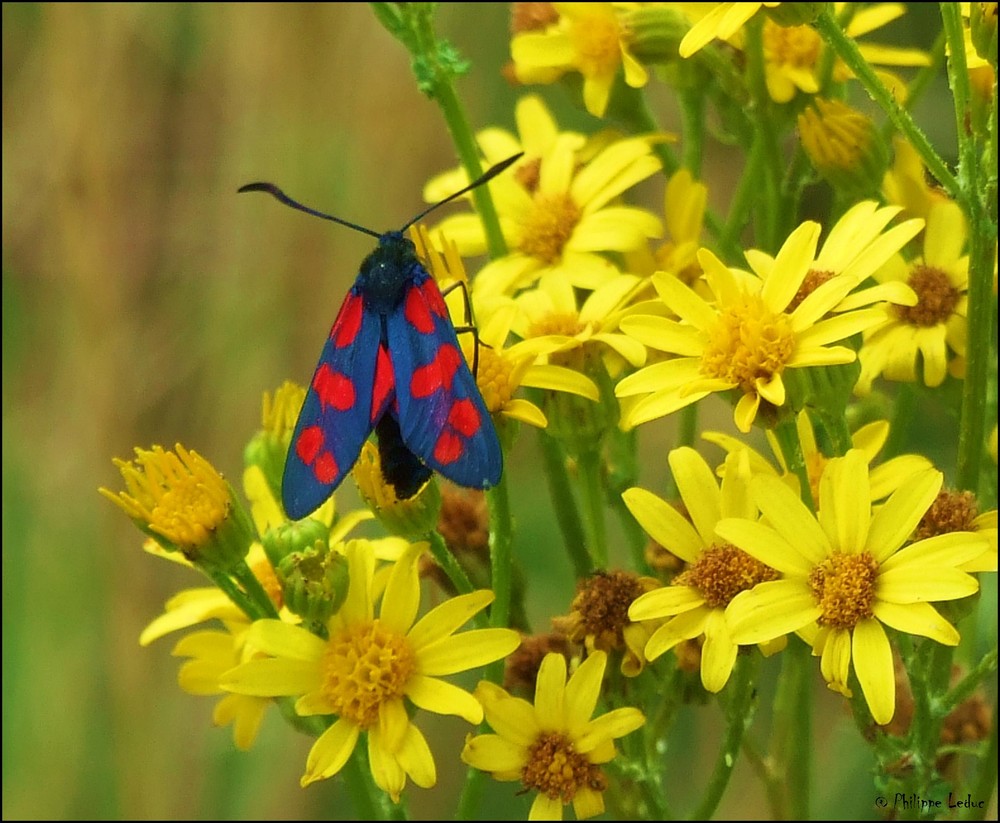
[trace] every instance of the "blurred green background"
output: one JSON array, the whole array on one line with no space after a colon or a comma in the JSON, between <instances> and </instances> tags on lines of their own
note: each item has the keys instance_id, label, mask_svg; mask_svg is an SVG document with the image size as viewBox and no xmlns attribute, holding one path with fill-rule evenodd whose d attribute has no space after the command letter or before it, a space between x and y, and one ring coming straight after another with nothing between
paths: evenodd
<instances>
[{"instance_id":1,"label":"blurred green background","mask_svg":"<svg viewBox=\"0 0 1000 823\"><path fill-rule=\"evenodd\" d=\"M132 447L183 442L238 479L243 445L259 424L261 391L310 376L323 338L372 239L293 212L260 195L236 197L241 183L270 179L303 202L381 231L399 226L420 209L423 182L456 162L439 109L416 90L405 51L379 27L367 5L89 5L3 4L3 818L349 819L352 814L335 780L302 791L297 787L309 741L292 733L272 712L252 752L235 752L229 731L211 728L212 701L179 691L170 637L142 651L137 636L177 589L203 584L194 574L144 555L138 531L95 490L121 487L110 458L131 456ZM509 51L506 4L443 4L437 26L474 65L458 87L474 126L513 125L514 90L499 75ZM514 495L519 551L531 570L538 628L567 605L573 588L550 516L536 504L541 494L529 435L507 463L518 466ZM822 739L816 773L830 775L819 795L848 817L871 809L869 764L838 699L818 687ZM427 721L432 734L450 738L448 747L435 747L441 787L408 792L414 818L448 817L464 770L456 756L468 727L458 720ZM677 786L689 784L694 764L714 755L718 733L689 716L668 756ZM766 813L750 776L739 769L719 815L752 819ZM524 817L530 797L513 800L508 786L493 815ZM544 93L566 124L586 122L554 88ZM665 425L643 433L658 447ZM664 461L648 468L662 483ZM661 182L649 205L660 208Z\"/></svg>"}]
</instances>

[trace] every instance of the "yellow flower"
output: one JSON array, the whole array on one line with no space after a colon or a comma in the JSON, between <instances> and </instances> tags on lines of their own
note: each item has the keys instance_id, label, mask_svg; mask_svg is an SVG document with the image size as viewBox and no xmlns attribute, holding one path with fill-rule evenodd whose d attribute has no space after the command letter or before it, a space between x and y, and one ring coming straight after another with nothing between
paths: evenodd
<instances>
[{"instance_id":1,"label":"yellow flower","mask_svg":"<svg viewBox=\"0 0 1000 823\"><path fill-rule=\"evenodd\" d=\"M415 622L421 596L417 565L426 544L412 544L392 567L381 600L379 616L375 618L375 557L367 541L350 541L344 549L349 563L350 586L343 607L327 622L328 641L301 627L274 620L256 621L247 640L274 659L248 661L226 674L221 685L231 692L261 697L298 696L295 706L300 715L334 715L338 718L311 747L301 785L336 775L353 752L363 732L367 736L368 759L374 781L397 802L408 777L425 789L436 784L436 766L426 740L407 712L406 699L417 707L479 723L483 709L469 693L439 678L490 663L510 653L520 643L517 632L507 629L481 629L456 635L454 631L493 601L493 592L482 590L446 601Z\"/></svg>"},{"instance_id":2,"label":"yellow flower","mask_svg":"<svg viewBox=\"0 0 1000 823\"><path fill-rule=\"evenodd\" d=\"M135 461L113 460L125 481L126 491L115 493L100 487L99 492L128 514L141 530L155 539L169 551L179 551L190 561L202 567L228 570L243 560L253 538L252 526L229 485L222 476L207 460L177 444L173 453L155 445L151 450L135 448Z\"/></svg>"},{"instance_id":3,"label":"yellow flower","mask_svg":"<svg viewBox=\"0 0 1000 823\"><path fill-rule=\"evenodd\" d=\"M831 689L851 697L848 682L851 664L876 724L888 724L895 711L895 683L891 647L883 625L950 645L958 644L959 634L931 605L931 601L954 600L977 592L978 582L957 567L984 552L985 539L970 532L955 532L904 545L942 487L942 475L936 471L919 472L899 487L882 507L873 512L866 459L862 451L850 450L845 457L829 461L820 483L818 513L814 515L785 484L773 477L757 476L751 481L751 494L767 523L735 518L722 520L715 531L723 538L783 574L781 579L761 584L733 598L725 615L734 643L764 642L795 631L811 634L814 654L821 656L821 670Z\"/></svg>"},{"instance_id":4,"label":"yellow flower","mask_svg":"<svg viewBox=\"0 0 1000 823\"><path fill-rule=\"evenodd\" d=\"M872 465L889 437L890 426L887 421L881 420L864 425L851 435L852 447L862 451L869 463L872 501L880 501L887 497L904 481L915 473L933 468L932 462L922 455L912 454L898 455L877 465ZM751 448L742 440L720 432L705 432L702 437L731 453L746 450L749 455L751 471L755 474L766 474L782 478L794 491L799 492L797 475L789 471L786 459L774 432L769 429L765 432L775 463ZM803 410L796 417L797 433L809 480L813 501L818 499L820 479L830 458L820 449L812 422L807 411ZM722 465L717 471L721 477Z\"/></svg>"},{"instance_id":5,"label":"yellow flower","mask_svg":"<svg viewBox=\"0 0 1000 823\"><path fill-rule=\"evenodd\" d=\"M860 357L862 370L855 390L858 395L868 394L874 379L880 375L892 381L916 381L918 360L922 360L923 382L930 387L940 386L948 370L949 351L961 357L965 356L967 324L968 255L963 254L967 233L964 217L956 204L949 202L932 207L927 219L922 256L907 264L898 254L874 274L881 284L904 282L918 295L914 306L889 306L881 323L865 331Z\"/></svg>"},{"instance_id":6,"label":"yellow flower","mask_svg":"<svg viewBox=\"0 0 1000 823\"><path fill-rule=\"evenodd\" d=\"M819 74L825 58L825 45L819 34L810 25L782 26L767 18L764 22L763 34L766 84L771 98L777 103L786 103L792 100L798 91L814 95L820 91ZM854 12L845 28L847 36L857 39L893 21L905 13L904 7L896 2L872 5ZM930 57L924 51L859 42L858 47L868 63L874 66L925 66L930 64ZM833 80L840 83L853 76L845 65L838 60L834 63ZM738 47L742 47L742 31L730 39ZM845 3L836 3L837 14L844 9ZM892 81L891 86L900 85Z\"/></svg>"},{"instance_id":7,"label":"yellow flower","mask_svg":"<svg viewBox=\"0 0 1000 823\"><path fill-rule=\"evenodd\" d=\"M598 118L604 115L619 67L623 67L626 84L638 89L646 84L648 77L646 70L631 53L613 5L609 3L554 3L554 7L559 15L558 21L541 32L532 31L515 34L511 42L511 53L515 66L515 73L520 83L551 82L567 71L578 71L583 77L583 95L585 108Z\"/></svg>"},{"instance_id":8,"label":"yellow flower","mask_svg":"<svg viewBox=\"0 0 1000 823\"><path fill-rule=\"evenodd\" d=\"M657 316L630 316L622 319L621 329L649 347L678 355L675 359L654 363L623 379L616 387L618 397L644 396L624 411L623 423L627 428L664 416L716 392L735 390L740 396L733 415L739 431L749 432L762 401L781 407L787 399L782 375L785 369L851 363L856 356L847 346L827 347L828 343L843 340L879 321L881 313L874 309L849 311L824 319L858 283L857 277L835 276L813 289L800 303L794 303L813 265L820 228L817 223L805 222L789 236L762 281L727 267L705 248L698 255L715 302L710 304L676 277L658 273L652 280L665 305L681 318L680 322Z\"/></svg>"},{"instance_id":9,"label":"yellow flower","mask_svg":"<svg viewBox=\"0 0 1000 823\"><path fill-rule=\"evenodd\" d=\"M469 737L462 753L463 761L473 767L490 773L499 781L521 781L525 791L538 791L529 814L530 820L562 820L564 804L572 803L577 820L591 817L604 812L603 792L607 786L607 779L601 767L616 756L614 740L640 728L646 720L640 710L630 707L618 708L591 720L598 699L607 659L605 652L597 651L588 657L567 681L566 659L560 654L550 653L545 656L538 673L534 704L512 696L500 687L485 681L480 683L475 694L482 704L487 720L496 733Z\"/></svg>"},{"instance_id":10,"label":"yellow flower","mask_svg":"<svg viewBox=\"0 0 1000 823\"><path fill-rule=\"evenodd\" d=\"M805 278L789 305L795 309L814 291L829 281L840 277L841 290L852 289L831 311L838 312L854 309L880 301L886 301L903 305L914 305L917 296L903 283L885 283L855 291L850 285L864 282L920 232L925 223L918 219L906 220L887 230L886 226L902 210L897 207L881 207L876 201L866 200L854 205L844 213L830 231L808 268ZM776 266L776 259L762 251L751 249L744 253L753 273L764 282L770 277Z\"/></svg>"},{"instance_id":11,"label":"yellow flower","mask_svg":"<svg viewBox=\"0 0 1000 823\"><path fill-rule=\"evenodd\" d=\"M643 281L634 275L618 274L585 297L579 306L577 292L565 278L549 274L541 278L535 288L521 292L515 300L520 313L511 329L533 348L553 359L568 364L573 361L572 352L583 356L590 351L599 351L603 354L613 353L634 367L642 366L646 358L645 347L638 341L618 331L618 326L624 310L643 285ZM617 373L620 369L608 364L609 373ZM580 362L574 364L582 370L584 364Z\"/></svg>"},{"instance_id":12,"label":"yellow flower","mask_svg":"<svg viewBox=\"0 0 1000 823\"><path fill-rule=\"evenodd\" d=\"M485 296L510 295L548 273L555 273L579 288L595 289L620 272L602 253L609 252L626 253L642 247L650 237L659 237L661 230L660 220L644 209L622 205L608 205L629 188L658 171L661 163L652 153L649 138L637 137L614 141L602 148L589 162L581 164L575 139L561 134L539 161L537 182L530 188L509 174L494 179L491 189L510 254L489 264L476 276L475 291ZM445 218L433 233L453 239L462 255L479 255L485 251L485 238L479 218L471 213Z\"/></svg>"},{"instance_id":13,"label":"yellow flower","mask_svg":"<svg viewBox=\"0 0 1000 823\"><path fill-rule=\"evenodd\" d=\"M680 44L679 53L682 58L690 57L714 39L729 39L763 7L773 8L779 6L781 2L726 2L719 3L697 20ZM689 4L697 12L697 6L706 7L710 4Z\"/></svg>"},{"instance_id":14,"label":"yellow flower","mask_svg":"<svg viewBox=\"0 0 1000 823\"><path fill-rule=\"evenodd\" d=\"M852 199L875 192L888 166L888 153L874 122L870 117L838 100L816 97L798 116L797 121L801 144L813 167L841 196Z\"/></svg>"},{"instance_id":15,"label":"yellow flower","mask_svg":"<svg viewBox=\"0 0 1000 823\"><path fill-rule=\"evenodd\" d=\"M656 542L686 562L686 570L674 577L670 585L645 593L633 602L628 615L634 621L661 621L645 646L645 657L651 661L686 640L705 635L701 658L701 681L706 690L717 693L728 683L739 649L731 636L725 620L725 608L738 593L778 577L777 571L717 537L714 528L721 518L736 517L754 520L757 513L748 491L750 473L748 456L734 452L727 457L721 483L717 484L707 463L692 449L684 447L672 451L668 458L681 497L690 517L690 521L658 496L638 487L623 492L623 499L637 521ZM780 649L768 648L761 651L772 652Z\"/></svg>"}]
</instances>

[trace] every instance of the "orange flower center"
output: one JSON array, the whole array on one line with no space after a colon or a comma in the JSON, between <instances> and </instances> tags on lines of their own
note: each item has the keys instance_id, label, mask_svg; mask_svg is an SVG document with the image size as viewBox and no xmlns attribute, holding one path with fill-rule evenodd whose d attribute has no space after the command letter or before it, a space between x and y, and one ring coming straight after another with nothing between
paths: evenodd
<instances>
[{"instance_id":1,"label":"orange flower center","mask_svg":"<svg viewBox=\"0 0 1000 823\"><path fill-rule=\"evenodd\" d=\"M818 271L814 269L810 269L797 292L790 302L786 310L787 312L791 312L801 304L803 300L819 287L834 277L835 273L831 271Z\"/></svg>"},{"instance_id":2,"label":"orange flower center","mask_svg":"<svg viewBox=\"0 0 1000 823\"><path fill-rule=\"evenodd\" d=\"M332 713L351 720L366 729L378 724L380 708L384 703L402 696L405 686L416 669L416 661L413 651L405 637L386 629L378 618L370 623L355 625L345 629L329 640L323 667L323 690L332 707Z\"/></svg>"},{"instance_id":3,"label":"orange flower center","mask_svg":"<svg viewBox=\"0 0 1000 823\"><path fill-rule=\"evenodd\" d=\"M945 273L937 268L918 264L912 271L907 282L917 295L918 301L915 306L902 306L894 305L893 309L901 320L914 326L931 327L947 321L953 315L962 294L953 286Z\"/></svg>"},{"instance_id":4,"label":"orange flower center","mask_svg":"<svg viewBox=\"0 0 1000 823\"><path fill-rule=\"evenodd\" d=\"M541 195L537 194L534 201L534 207L524 221L522 238L518 250L529 256L539 258L548 265L559 260L565 247L581 217L581 210L568 194Z\"/></svg>"},{"instance_id":5,"label":"orange flower center","mask_svg":"<svg viewBox=\"0 0 1000 823\"><path fill-rule=\"evenodd\" d=\"M743 301L723 308L702 356L700 370L704 375L720 378L737 385L745 392L755 391L757 381L762 379L766 381L781 373L794 351L795 339L788 315L772 313L758 296L745 296Z\"/></svg>"},{"instance_id":6,"label":"orange flower center","mask_svg":"<svg viewBox=\"0 0 1000 823\"><path fill-rule=\"evenodd\" d=\"M837 552L812 569L808 582L823 611L819 623L837 628L850 629L863 619L872 617L876 583L879 567L874 558L867 552L852 554Z\"/></svg>"},{"instance_id":7,"label":"orange flower center","mask_svg":"<svg viewBox=\"0 0 1000 823\"><path fill-rule=\"evenodd\" d=\"M751 589L759 583L778 579L777 571L729 543L707 548L689 569L674 578L673 584L696 588L705 598L707 605L712 608L724 608L740 592Z\"/></svg>"},{"instance_id":8,"label":"orange flower center","mask_svg":"<svg viewBox=\"0 0 1000 823\"><path fill-rule=\"evenodd\" d=\"M606 779L600 767L589 762L584 755L577 753L572 743L561 734L554 732L543 732L529 748L527 762L521 772L522 784L529 789L534 789L554 800L561 799L563 803L571 802L579 789L586 787L596 791L602 791L607 787Z\"/></svg>"}]
</instances>

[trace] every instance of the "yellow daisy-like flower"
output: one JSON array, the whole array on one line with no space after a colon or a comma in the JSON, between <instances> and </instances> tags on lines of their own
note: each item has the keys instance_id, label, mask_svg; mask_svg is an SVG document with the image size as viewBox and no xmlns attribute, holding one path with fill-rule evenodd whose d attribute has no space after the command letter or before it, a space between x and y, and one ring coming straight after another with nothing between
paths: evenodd
<instances>
[{"instance_id":1,"label":"yellow daisy-like flower","mask_svg":"<svg viewBox=\"0 0 1000 823\"><path fill-rule=\"evenodd\" d=\"M637 137L617 140L604 147L587 163L580 165L576 140L561 134L539 161L537 180L530 189L512 175L500 175L490 187L510 254L485 266L476 277L476 292L487 296L510 295L548 273L557 274L579 288L595 289L620 272L602 253L611 252L626 253L642 247L648 238L661 236L661 221L644 209L622 205L609 205L628 189L658 171L662 164L652 153L649 138ZM482 225L477 215L469 214L446 217L435 231L453 240L463 255L482 255L486 246Z\"/></svg>"},{"instance_id":2,"label":"yellow daisy-like flower","mask_svg":"<svg viewBox=\"0 0 1000 823\"><path fill-rule=\"evenodd\" d=\"M550 358L558 358L560 362L572 362L572 351L583 355L587 349L613 353L634 367L642 366L646 358L646 348L638 341L617 330L624 310L644 284L643 280L633 275L619 274L587 295L580 306L576 290L566 279L549 274L540 279L536 287L522 292L514 299L520 312L511 330L540 352L548 353ZM618 369L609 367L610 373L617 373ZM582 368L583 362L574 365Z\"/></svg>"},{"instance_id":3,"label":"yellow daisy-like flower","mask_svg":"<svg viewBox=\"0 0 1000 823\"><path fill-rule=\"evenodd\" d=\"M814 515L786 485L774 477L758 476L751 481L751 493L767 524L744 519L723 519L716 528L717 534L783 574L781 579L761 584L733 599L725 615L734 643L765 642L797 630L812 635L813 653L821 657L821 672L832 689L851 697L848 681L852 666L876 724L887 724L895 711L895 685L892 652L883 624L897 630L926 637L947 645L957 645L960 635L934 608L930 602L963 598L978 591L977 580L957 567L985 551L985 539L971 532L954 532L904 545L935 498L944 479L939 471L928 471L912 476L873 513L866 456L858 450L850 450L846 456L829 461L820 483L818 513Z\"/></svg>"},{"instance_id":4,"label":"yellow daisy-like flower","mask_svg":"<svg viewBox=\"0 0 1000 823\"><path fill-rule=\"evenodd\" d=\"M759 11L762 6L771 8L779 6L781 2L725 2L717 4L699 19L695 23L680 43L679 54L682 58L690 57L716 38L728 40L749 20ZM692 6L709 4L688 4Z\"/></svg>"},{"instance_id":5,"label":"yellow daisy-like flower","mask_svg":"<svg viewBox=\"0 0 1000 823\"><path fill-rule=\"evenodd\" d=\"M870 476L870 489L873 502L885 499L913 474L933 468L932 462L922 455L912 454L898 455L878 465L872 465L888 439L890 428L889 422L880 420L864 425L851 435L852 447L863 452L869 462ZM747 450L752 474L765 474L782 478L795 492L799 490L797 475L789 471L786 459L774 432L768 428L765 433L774 458L773 463L742 440L720 432L704 432L702 437L731 453ZM820 479L830 458L825 455L818 444L814 427L807 411L803 410L796 416L796 427L808 477L813 501L818 499ZM721 474L723 466L716 471Z\"/></svg>"},{"instance_id":6,"label":"yellow daisy-like flower","mask_svg":"<svg viewBox=\"0 0 1000 823\"><path fill-rule=\"evenodd\" d=\"M577 71L583 76L583 96L586 109L598 118L604 115L619 67L623 68L626 83L633 88L642 88L649 78L646 70L631 53L613 3L553 3L559 17L558 21L541 32L532 31L516 34L510 43L516 78L523 83L551 82L567 71Z\"/></svg>"},{"instance_id":7,"label":"yellow daisy-like flower","mask_svg":"<svg viewBox=\"0 0 1000 823\"><path fill-rule=\"evenodd\" d=\"M640 621L664 621L653 633L645 648L645 657L651 661L684 641L705 635L701 658L701 681L707 691L719 692L729 680L739 650L732 638L725 620L725 609L737 594L778 576L777 571L717 537L714 528L721 518L738 517L753 521L757 513L748 491L750 472L747 455L733 452L727 458L721 484L717 484L710 468L695 450L685 447L673 450L668 458L679 492L691 519L684 518L676 509L652 493L640 488L632 488L623 493L624 502L645 531L659 544L689 564L670 584L639 596L628 610L630 619ZM772 652L779 648L766 648L761 651Z\"/></svg>"},{"instance_id":8,"label":"yellow daisy-like flower","mask_svg":"<svg viewBox=\"0 0 1000 823\"><path fill-rule=\"evenodd\" d=\"M407 713L406 700L419 708L447 715L457 715L474 724L482 719L482 707L469 693L439 678L490 663L512 652L521 640L517 632L507 629L484 629L455 634L456 630L494 600L492 592L483 590L450 599L415 621L421 598L417 565L426 544L412 544L392 567L376 618L375 556L366 541L350 541L345 548L350 581L345 603L327 624L328 641L301 627L274 620L256 621L247 640L273 659L251 660L230 671L221 681L225 690L260 697L299 696L295 706L299 715L336 715L336 721L318 739L309 753L302 785L336 775L350 757L362 733L366 735L370 768L375 782L397 802L408 777L425 789L436 784L436 767L427 741Z\"/></svg>"},{"instance_id":9,"label":"yellow daisy-like flower","mask_svg":"<svg viewBox=\"0 0 1000 823\"><path fill-rule=\"evenodd\" d=\"M826 46L818 33L811 25L783 26L766 18L763 30L763 41L765 64L765 80L771 99L779 103L788 103L799 91L809 94L817 94L820 90L818 73L824 61ZM853 13L845 29L847 36L857 39L893 21L905 13L904 5L896 3L871 4ZM930 57L924 51L860 42L857 47L872 66L926 66L930 64ZM833 80L840 83L853 76L839 59L834 65ZM741 46L742 32L729 39L737 46ZM846 4L836 3L838 14Z\"/></svg>"},{"instance_id":10,"label":"yellow daisy-like flower","mask_svg":"<svg viewBox=\"0 0 1000 823\"><path fill-rule=\"evenodd\" d=\"M548 653L543 660L538 673L534 704L512 696L500 687L485 681L480 683L475 693L495 734L479 735L468 739L462 754L463 761L473 767L490 773L499 781L521 781L525 791L538 791L529 814L529 820L562 820L564 804L572 803L577 820L588 818L604 812L603 792L607 786L607 779L601 767L616 756L614 740L640 728L646 719L638 709L623 706L591 720L599 696L607 659L605 652L597 651L590 655L567 681L566 659L560 654Z\"/></svg>"},{"instance_id":11,"label":"yellow daisy-like flower","mask_svg":"<svg viewBox=\"0 0 1000 823\"><path fill-rule=\"evenodd\" d=\"M922 256L908 263L898 254L874 274L881 284L900 282L907 284L917 294L917 303L911 306L888 306L882 322L866 330L860 356L862 370L855 390L858 395L868 394L874 379L880 375L890 380L912 382L917 380L918 361L922 361L923 382L930 387L940 386L948 371L949 351L962 358L966 350L968 287L968 256L963 254L968 228L957 204L949 202L932 207L928 215Z\"/></svg>"},{"instance_id":12,"label":"yellow daisy-like flower","mask_svg":"<svg viewBox=\"0 0 1000 823\"><path fill-rule=\"evenodd\" d=\"M902 209L893 206L881 207L876 201L866 200L856 204L843 214L830 231L809 267L806 276L789 306L794 309L812 292L825 283L839 277L843 284L864 282L920 232L925 223L919 219L908 219L886 230L888 224ZM830 311L837 312L854 309L881 301L913 306L917 297L905 283L891 282L852 291ZM754 274L764 282L771 276L777 259L762 251L751 249L744 253Z\"/></svg>"},{"instance_id":13,"label":"yellow daisy-like flower","mask_svg":"<svg viewBox=\"0 0 1000 823\"><path fill-rule=\"evenodd\" d=\"M706 301L676 277L658 273L652 279L662 301L681 321L655 316L632 316L622 319L621 329L650 348L678 355L673 359L654 363L623 379L616 387L618 397L644 396L624 411L623 424L630 427L661 417L716 392L735 390L740 394L733 416L740 431L749 432L763 400L775 406L784 406L786 395L782 375L785 369L851 363L856 353L847 346L827 347L877 323L882 315L877 309L846 311L824 319L827 314L837 308L858 282L857 277L835 276L810 291L801 302L795 302L814 263L820 226L808 221L791 233L762 281L727 267L706 248L698 256L715 301Z\"/></svg>"}]
</instances>

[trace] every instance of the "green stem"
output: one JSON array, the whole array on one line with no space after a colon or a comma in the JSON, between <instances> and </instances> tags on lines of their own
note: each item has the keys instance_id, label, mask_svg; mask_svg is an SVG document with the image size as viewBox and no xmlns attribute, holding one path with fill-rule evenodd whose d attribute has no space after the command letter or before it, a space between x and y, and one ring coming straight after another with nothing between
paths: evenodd
<instances>
[{"instance_id":1,"label":"green stem","mask_svg":"<svg viewBox=\"0 0 1000 823\"><path fill-rule=\"evenodd\" d=\"M776 779L784 788L782 818L805 820L809 819L812 744L811 725L811 682L813 667L809 647L793 635L789 640L789 646L783 654L782 669L775 698L773 728L770 754L774 765Z\"/></svg>"},{"instance_id":2,"label":"green stem","mask_svg":"<svg viewBox=\"0 0 1000 823\"><path fill-rule=\"evenodd\" d=\"M575 578L582 579L592 572L591 562L585 547L585 537L579 512L573 496L566 466L566 459L560 442L540 429L538 435L550 496L557 522L560 528L566 550L573 567Z\"/></svg>"},{"instance_id":3,"label":"green stem","mask_svg":"<svg viewBox=\"0 0 1000 823\"><path fill-rule=\"evenodd\" d=\"M992 798L997 785L998 755L998 726L996 720L999 708L995 697L992 712L993 720L989 742L986 752L979 764L977 776L971 791L972 797L978 800L984 800ZM964 820L984 820L992 803L986 802L979 808L971 808L963 809L959 817Z\"/></svg>"},{"instance_id":4,"label":"green stem","mask_svg":"<svg viewBox=\"0 0 1000 823\"><path fill-rule=\"evenodd\" d=\"M759 139L762 152L762 191L758 193L755 212L757 220L755 224L755 245L773 254L777 250L784 221L781 206L781 176L785 165L781 154L776 127L777 113L771 101L766 82L763 37L764 16L757 14L745 25L747 65L747 82L751 97L751 112L755 126L755 142Z\"/></svg>"},{"instance_id":5,"label":"green stem","mask_svg":"<svg viewBox=\"0 0 1000 823\"><path fill-rule=\"evenodd\" d=\"M947 63L949 82L953 93L959 152L959 177L965 196L959 201L970 224L966 367L963 388L956 475L959 488L979 492L980 470L986 431L986 402L990 359L995 357L996 332L992 325L995 300L992 294L997 231L997 195L994 157L992 184L987 181L979 166L980 149L972 121L971 95L962 21L958 7L951 3L941 3L941 11L950 57ZM995 123L997 103L995 95L992 104Z\"/></svg>"},{"instance_id":6,"label":"green stem","mask_svg":"<svg viewBox=\"0 0 1000 823\"><path fill-rule=\"evenodd\" d=\"M756 649L749 649L738 655L734 670L727 688L729 700L725 710L726 722L726 731L709 784L702 800L689 818L693 820L708 820L714 815L732 776L745 732L752 722L754 713L755 677L759 655Z\"/></svg>"},{"instance_id":7,"label":"green stem","mask_svg":"<svg viewBox=\"0 0 1000 823\"><path fill-rule=\"evenodd\" d=\"M816 503L813 499L811 485L794 417L784 415L773 430L776 437L788 470L795 474L799 481L800 489L800 495L803 501L812 511L816 511Z\"/></svg>"},{"instance_id":8,"label":"green stem","mask_svg":"<svg viewBox=\"0 0 1000 823\"><path fill-rule=\"evenodd\" d=\"M373 3L373 10L384 27L406 47L412 57L411 66L419 88L439 105L461 162L471 180L479 179L483 172L480 160L480 150L468 118L455 90L454 78L468 68L448 42L438 38L433 27L434 3L411 3L403 4ZM507 250L497 214L488 186L480 186L471 193L483 226L490 258L495 259L504 256Z\"/></svg>"},{"instance_id":9,"label":"green stem","mask_svg":"<svg viewBox=\"0 0 1000 823\"><path fill-rule=\"evenodd\" d=\"M439 567L443 570L458 594L466 594L476 590L465 571L448 548L442 536L437 532L430 532L425 536L430 545L432 555Z\"/></svg>"},{"instance_id":10,"label":"green stem","mask_svg":"<svg viewBox=\"0 0 1000 823\"><path fill-rule=\"evenodd\" d=\"M343 782L350 794L358 814L357 820L407 820L405 811L401 806L391 803L388 797L374 784L365 753L365 747L357 745L342 769Z\"/></svg>"},{"instance_id":11,"label":"green stem","mask_svg":"<svg viewBox=\"0 0 1000 823\"><path fill-rule=\"evenodd\" d=\"M584 522L587 528L586 548L590 557L592 569L606 569L608 564L607 536L604 505L604 493L601 478L601 454L592 448L583 448L578 457L579 474L584 502Z\"/></svg>"},{"instance_id":12,"label":"green stem","mask_svg":"<svg viewBox=\"0 0 1000 823\"><path fill-rule=\"evenodd\" d=\"M908 112L896 102L889 91L879 79L870 65L861 54L856 42L846 34L837 23L829 9L824 9L814 23L815 28L862 84L869 95L886 114L898 131L904 135L916 149L930 172L948 192L953 199L960 199L960 189L957 181Z\"/></svg>"},{"instance_id":13,"label":"green stem","mask_svg":"<svg viewBox=\"0 0 1000 823\"><path fill-rule=\"evenodd\" d=\"M622 110L628 113L628 118L623 124L632 134L662 134L662 130L649 108L646 99L640 90L625 87L628 104L622 106ZM723 245L722 238L724 227L722 222L712 209L706 208L704 219L705 226L713 237L717 239L720 254L735 260L740 253L733 242ZM681 165L671 147L661 140L653 143L651 149L661 161L664 174L668 178L680 169Z\"/></svg>"},{"instance_id":14,"label":"green stem","mask_svg":"<svg viewBox=\"0 0 1000 823\"><path fill-rule=\"evenodd\" d=\"M496 628L507 627L509 623L512 592L513 564L512 551L512 521L507 474L503 474L497 487L486 491L490 515L490 534L489 538L492 580L492 587L495 598L490 610L490 626ZM503 681L504 661L500 659L486 668L486 678L495 684Z\"/></svg>"}]
</instances>

